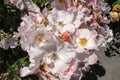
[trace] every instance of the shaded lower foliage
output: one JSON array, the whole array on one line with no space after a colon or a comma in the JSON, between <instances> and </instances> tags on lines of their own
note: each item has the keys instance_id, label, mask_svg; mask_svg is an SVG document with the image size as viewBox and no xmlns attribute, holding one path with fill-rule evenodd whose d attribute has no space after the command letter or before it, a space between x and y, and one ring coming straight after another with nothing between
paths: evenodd
<instances>
[{"instance_id":1,"label":"shaded lower foliage","mask_svg":"<svg viewBox=\"0 0 120 80\"><path fill-rule=\"evenodd\" d=\"M114 33L113 38L113 39L110 43L106 49L105 53L106 55L106 56L110 57L118 55L120 55L120 20L119 22L111 23L110 26L113 31L113 35Z\"/></svg>"},{"instance_id":2,"label":"shaded lower foliage","mask_svg":"<svg viewBox=\"0 0 120 80\"><path fill-rule=\"evenodd\" d=\"M104 66L102 66L98 63L90 66L92 68L88 71L90 72L85 73L85 76L81 79L84 80L98 80L98 77L100 77L104 76L106 72L104 68L102 67Z\"/></svg>"},{"instance_id":3,"label":"shaded lower foliage","mask_svg":"<svg viewBox=\"0 0 120 80\"><path fill-rule=\"evenodd\" d=\"M37 77L33 75L28 76L24 78L21 78L20 75L20 68L23 66L28 66L29 62L28 58L29 60L27 53L23 51L20 47L16 47L15 49L11 49L7 50L7 51L0 48L0 80L37 80Z\"/></svg>"},{"instance_id":4,"label":"shaded lower foliage","mask_svg":"<svg viewBox=\"0 0 120 80\"><path fill-rule=\"evenodd\" d=\"M111 5L118 0L104 0L107 1L108 4Z\"/></svg>"}]
</instances>

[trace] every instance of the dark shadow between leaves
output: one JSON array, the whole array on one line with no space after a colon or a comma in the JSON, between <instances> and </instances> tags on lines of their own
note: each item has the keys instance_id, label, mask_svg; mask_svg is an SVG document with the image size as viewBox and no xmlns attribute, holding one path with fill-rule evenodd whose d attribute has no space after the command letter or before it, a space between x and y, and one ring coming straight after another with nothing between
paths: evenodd
<instances>
[{"instance_id":1,"label":"dark shadow between leaves","mask_svg":"<svg viewBox=\"0 0 120 80\"><path fill-rule=\"evenodd\" d=\"M120 56L120 21L118 22L112 23L109 25L113 31L113 39L107 47L105 51L105 55L109 57L110 57L118 55Z\"/></svg>"},{"instance_id":2,"label":"dark shadow between leaves","mask_svg":"<svg viewBox=\"0 0 120 80\"><path fill-rule=\"evenodd\" d=\"M85 76L80 80L98 80L98 77L100 77L104 76L106 72L104 68L100 65L99 64L99 63L89 66L92 68L88 71L90 72L85 73Z\"/></svg>"},{"instance_id":3,"label":"dark shadow between leaves","mask_svg":"<svg viewBox=\"0 0 120 80\"><path fill-rule=\"evenodd\" d=\"M108 4L111 5L118 0L104 0L107 1Z\"/></svg>"}]
</instances>

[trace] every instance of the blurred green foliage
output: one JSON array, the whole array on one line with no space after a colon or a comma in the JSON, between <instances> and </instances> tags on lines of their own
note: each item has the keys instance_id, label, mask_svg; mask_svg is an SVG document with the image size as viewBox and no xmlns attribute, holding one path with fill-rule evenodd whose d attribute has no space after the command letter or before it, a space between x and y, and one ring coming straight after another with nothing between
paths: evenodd
<instances>
[{"instance_id":1,"label":"blurred green foliage","mask_svg":"<svg viewBox=\"0 0 120 80\"><path fill-rule=\"evenodd\" d=\"M112 7L117 4L120 4L120 0L104 0Z\"/></svg>"},{"instance_id":2,"label":"blurred green foliage","mask_svg":"<svg viewBox=\"0 0 120 80\"><path fill-rule=\"evenodd\" d=\"M112 5L113 6L117 4L120 4L120 0L116 0Z\"/></svg>"},{"instance_id":3,"label":"blurred green foliage","mask_svg":"<svg viewBox=\"0 0 120 80\"><path fill-rule=\"evenodd\" d=\"M38 5L41 10L41 12L44 7L48 8L48 10L52 10L51 9L50 5L45 1L47 0L33 0L33 2L37 4L37 7Z\"/></svg>"},{"instance_id":4,"label":"blurred green foliage","mask_svg":"<svg viewBox=\"0 0 120 80\"><path fill-rule=\"evenodd\" d=\"M21 20L20 19L20 14L21 14L19 10L14 6L10 4L5 4L5 3L2 5L0 5L0 29L4 30L5 32L12 33L14 31L16 31L17 27L18 27Z\"/></svg>"},{"instance_id":5,"label":"blurred green foliage","mask_svg":"<svg viewBox=\"0 0 120 80\"><path fill-rule=\"evenodd\" d=\"M33 0L33 2L37 4L40 8L43 8L45 6L46 2L45 0Z\"/></svg>"},{"instance_id":6,"label":"blurred green foliage","mask_svg":"<svg viewBox=\"0 0 120 80\"><path fill-rule=\"evenodd\" d=\"M19 46L14 49L10 49L6 51L7 50L0 49L0 80L34 80L32 79L37 80L37 78L33 75L34 76L30 76L23 78L20 77L20 72L19 71L22 66L28 66L29 62L28 60L28 56L26 52L24 52Z\"/></svg>"}]
</instances>

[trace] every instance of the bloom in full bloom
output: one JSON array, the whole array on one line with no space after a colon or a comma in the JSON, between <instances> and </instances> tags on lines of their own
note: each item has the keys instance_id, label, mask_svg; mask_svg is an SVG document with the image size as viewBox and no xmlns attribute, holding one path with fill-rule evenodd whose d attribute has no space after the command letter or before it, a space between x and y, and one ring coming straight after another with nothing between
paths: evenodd
<instances>
[{"instance_id":1,"label":"bloom in full bloom","mask_svg":"<svg viewBox=\"0 0 120 80\"><path fill-rule=\"evenodd\" d=\"M14 0L9 0L12 2L11 3L15 4L17 8L21 10L27 7L28 13L29 14L25 14L21 19L23 20L18 28L18 32L14 32L14 34L16 38L20 38L20 43L23 50L28 52L29 59L30 63L29 66L21 68L20 73L21 77L24 77L30 74L34 74L38 76L40 80L42 79L47 80L63 80L78 79L80 80L83 75L83 72L86 71L89 66L94 64L97 62L98 58L94 51L99 49L99 47L104 46L109 42L112 40L112 36L113 36L112 32L107 24L110 22L106 15L109 12L110 8L103 0L47 0L48 2L51 6L52 10L48 10L47 8L44 8L43 11L40 11L39 7L38 7L30 0L31 1L23 0L25 1L19 0L20 1Z\"/></svg>"},{"instance_id":2,"label":"bloom in full bloom","mask_svg":"<svg viewBox=\"0 0 120 80\"><path fill-rule=\"evenodd\" d=\"M58 50L57 48L53 49L50 49L50 51L46 50L44 50L44 48L40 50L41 49L33 48L31 46L30 52L29 50L30 62L31 62L29 66L30 67L27 67L21 68L21 76L23 77L30 74L37 73L38 69L39 70L46 74L46 75L43 75L45 76L47 75L48 77L49 75L49 78L57 77L62 78L66 77L62 75L71 75L72 75L75 70L75 67L74 68L73 72L72 70L71 72L71 67L74 65L78 66L76 64L75 56L75 52L73 51L67 51L63 46L60 50L58 46L55 47L58 47ZM55 44L52 45L55 46ZM27 70L26 71L26 72L23 71ZM70 79L71 76L69 76ZM61 46L60 44L59 46ZM46 47L48 47L47 45ZM62 69L61 67L62 65Z\"/></svg>"},{"instance_id":3,"label":"bloom in full bloom","mask_svg":"<svg viewBox=\"0 0 120 80\"><path fill-rule=\"evenodd\" d=\"M76 51L78 52L82 52L86 50L89 50L96 49L98 45L97 44L96 42L97 32L93 30L94 31L90 31L89 29L79 29L77 33L76 34L76 47L77 45Z\"/></svg>"}]
</instances>

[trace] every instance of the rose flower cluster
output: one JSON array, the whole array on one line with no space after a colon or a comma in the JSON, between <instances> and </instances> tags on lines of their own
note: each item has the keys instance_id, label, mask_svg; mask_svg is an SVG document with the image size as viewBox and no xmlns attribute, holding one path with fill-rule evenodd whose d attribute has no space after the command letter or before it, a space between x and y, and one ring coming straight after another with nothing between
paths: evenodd
<instances>
[{"instance_id":1,"label":"rose flower cluster","mask_svg":"<svg viewBox=\"0 0 120 80\"><path fill-rule=\"evenodd\" d=\"M110 22L106 15L107 14L109 13L110 8L107 3L104 2L104 0L47 0L47 3L51 6L51 10L49 10L45 7L44 9L40 10L40 8L31 0L9 0L10 2L16 6L19 10L27 9L28 13L23 15L21 18L22 22L21 22L19 27L17 28L18 32L14 32L14 37L19 38L20 42L21 48L28 53L30 63L29 66L24 67L26 66L20 68L20 76L23 77L28 76L26 75L34 74L38 76L40 80L71 80L69 79L73 78L76 80L81 80L81 79L85 72L89 70L89 66L95 64L98 60L98 58L96 54L95 55L95 50L99 50L100 47L104 47L107 43L111 41L112 39L113 34L108 25Z\"/></svg>"}]
</instances>

